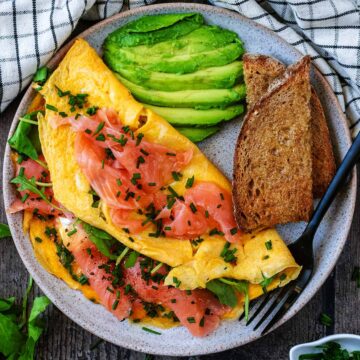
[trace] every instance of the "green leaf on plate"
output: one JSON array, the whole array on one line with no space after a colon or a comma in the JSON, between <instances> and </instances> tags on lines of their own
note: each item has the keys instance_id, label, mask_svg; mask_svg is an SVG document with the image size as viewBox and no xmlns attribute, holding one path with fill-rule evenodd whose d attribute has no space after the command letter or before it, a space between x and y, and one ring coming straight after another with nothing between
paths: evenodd
<instances>
[{"instance_id":1,"label":"green leaf on plate","mask_svg":"<svg viewBox=\"0 0 360 360\"><path fill-rule=\"evenodd\" d=\"M11 235L11 233L8 225L6 224L1 224L0 222L0 239L3 238L10 237Z\"/></svg>"},{"instance_id":2,"label":"green leaf on plate","mask_svg":"<svg viewBox=\"0 0 360 360\"><path fill-rule=\"evenodd\" d=\"M227 305L231 307L235 307L237 303L237 298L233 286L224 283L219 280L211 280L206 284L206 288L212 292L217 296L221 304Z\"/></svg>"}]
</instances>

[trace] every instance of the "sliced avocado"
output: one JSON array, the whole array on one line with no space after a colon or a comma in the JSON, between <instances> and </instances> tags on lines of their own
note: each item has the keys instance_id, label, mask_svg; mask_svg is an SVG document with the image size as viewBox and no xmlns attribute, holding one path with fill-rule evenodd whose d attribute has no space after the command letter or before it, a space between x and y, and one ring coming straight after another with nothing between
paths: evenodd
<instances>
[{"instance_id":1,"label":"sliced avocado","mask_svg":"<svg viewBox=\"0 0 360 360\"><path fill-rule=\"evenodd\" d=\"M238 116L244 112L244 105L240 104L227 107L228 108L221 109L213 108L215 109L200 110L189 108L177 108L161 107L145 104L144 105L145 107L150 109L165 119L174 126L185 126L204 127L213 126L223 121L227 121L232 119Z\"/></svg>"},{"instance_id":2,"label":"sliced avocado","mask_svg":"<svg viewBox=\"0 0 360 360\"><path fill-rule=\"evenodd\" d=\"M225 107L231 104L233 104L243 99L246 94L245 84L241 84L229 89L188 90L168 92L155 90L150 90L135 84L116 74L118 78L129 91L140 101L153 105L175 107L191 107L199 109L207 109L215 107Z\"/></svg>"},{"instance_id":3,"label":"sliced avocado","mask_svg":"<svg viewBox=\"0 0 360 360\"><path fill-rule=\"evenodd\" d=\"M154 56L166 59L173 56L186 55L217 49L231 43L239 42L239 39L236 33L216 26L208 26L204 25L196 29L188 34L177 39L170 39L151 45L142 45L133 47L129 47L125 49L127 52L137 56L143 57ZM113 42L107 42L104 46L104 50L115 54L119 49L124 48Z\"/></svg>"},{"instance_id":4,"label":"sliced avocado","mask_svg":"<svg viewBox=\"0 0 360 360\"><path fill-rule=\"evenodd\" d=\"M222 66L208 68L188 74L174 74L148 71L139 67L133 67L127 66L119 69L119 75L136 84L144 87L150 89L166 91L192 90L211 89L221 89L230 88L234 86L236 82L240 79L243 73L243 65L241 61L234 61L232 63Z\"/></svg>"},{"instance_id":5,"label":"sliced avocado","mask_svg":"<svg viewBox=\"0 0 360 360\"><path fill-rule=\"evenodd\" d=\"M176 39L189 33L202 25L204 21L202 15L197 13L184 13L182 14L165 14L144 16L121 27L108 35L105 41L105 46L110 43L114 43L119 46L125 46L130 47L145 44L152 44L170 39Z\"/></svg>"},{"instance_id":6,"label":"sliced avocado","mask_svg":"<svg viewBox=\"0 0 360 360\"><path fill-rule=\"evenodd\" d=\"M226 65L239 58L244 52L242 44L240 41L228 44L223 47L208 51L198 53L177 55L164 58L161 56L142 56L129 51L129 48L122 48L115 51L104 51L104 60L112 70L119 72L124 65L135 65L140 66L148 70L170 73L182 74L194 72L201 69L209 67Z\"/></svg>"},{"instance_id":7,"label":"sliced avocado","mask_svg":"<svg viewBox=\"0 0 360 360\"><path fill-rule=\"evenodd\" d=\"M212 126L214 127L200 128L186 127L182 127L176 128L181 134L185 136L194 143L199 142L212 135L219 131L220 127L218 126Z\"/></svg>"}]
</instances>

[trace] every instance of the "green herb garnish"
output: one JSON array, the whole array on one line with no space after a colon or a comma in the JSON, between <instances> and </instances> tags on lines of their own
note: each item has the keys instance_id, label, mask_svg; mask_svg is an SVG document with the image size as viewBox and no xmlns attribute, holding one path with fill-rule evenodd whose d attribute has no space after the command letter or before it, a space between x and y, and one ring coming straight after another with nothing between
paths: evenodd
<instances>
[{"instance_id":1,"label":"green herb garnish","mask_svg":"<svg viewBox=\"0 0 360 360\"><path fill-rule=\"evenodd\" d=\"M265 246L267 250L272 250L272 242L273 241L269 240L265 242Z\"/></svg>"},{"instance_id":2,"label":"green herb garnish","mask_svg":"<svg viewBox=\"0 0 360 360\"><path fill-rule=\"evenodd\" d=\"M130 268L134 266L139 256L139 253L135 251L132 251L129 255L125 262L125 268Z\"/></svg>"},{"instance_id":3,"label":"green herb garnish","mask_svg":"<svg viewBox=\"0 0 360 360\"><path fill-rule=\"evenodd\" d=\"M161 335L161 333L146 327L142 327L142 331L143 330L150 333L157 335Z\"/></svg>"},{"instance_id":4,"label":"green herb garnish","mask_svg":"<svg viewBox=\"0 0 360 360\"><path fill-rule=\"evenodd\" d=\"M36 72L33 78L33 82L34 82L41 86L45 83L50 74L50 69L45 66L41 66Z\"/></svg>"},{"instance_id":5,"label":"green herb garnish","mask_svg":"<svg viewBox=\"0 0 360 360\"><path fill-rule=\"evenodd\" d=\"M321 324L328 327L332 325L333 324L333 320L332 319L329 315L325 313L321 313L319 320Z\"/></svg>"},{"instance_id":6,"label":"green herb garnish","mask_svg":"<svg viewBox=\"0 0 360 360\"><path fill-rule=\"evenodd\" d=\"M222 304L227 305L233 308L235 307L237 303L237 299L235 291L233 287L233 286L224 283L219 280L215 279L217 280L212 280L207 283L206 286L207 289L214 293Z\"/></svg>"}]
</instances>

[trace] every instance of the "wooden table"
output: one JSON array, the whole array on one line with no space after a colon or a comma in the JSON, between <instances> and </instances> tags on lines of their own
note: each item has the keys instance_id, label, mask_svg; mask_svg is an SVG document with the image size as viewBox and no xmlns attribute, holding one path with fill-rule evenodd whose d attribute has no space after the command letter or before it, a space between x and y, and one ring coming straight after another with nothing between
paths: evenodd
<instances>
[{"instance_id":1,"label":"wooden table","mask_svg":"<svg viewBox=\"0 0 360 360\"><path fill-rule=\"evenodd\" d=\"M354 219L347 243L334 271L323 287L309 303L293 318L274 332L257 341L233 350L204 357L210 359L272 360L284 360L288 358L289 349L296 344L315 340L326 335L337 333L360 333L360 291L350 279L354 266L360 266L360 208L358 200ZM55 306L50 306L46 313L46 331L39 341L37 353L39 359L61 359L65 360L86 359L144 359L144 354L121 348L106 342L101 342L95 349L91 350L91 346L97 342L98 338L84 330L65 316ZM11 239L0 240L0 297L16 296L21 298L27 284L28 274L19 256ZM0 117L0 164L2 168L4 150L10 125L22 95L20 95ZM318 319L321 312L327 312L334 320L334 325L328 329L319 323ZM0 222L6 222L4 205L1 200L0 213ZM76 32L78 33L93 23L80 23ZM38 295L42 292L36 285L32 295ZM156 357L157 360L166 359L166 357ZM0 195L2 200L2 186L0 186Z\"/></svg>"}]
</instances>

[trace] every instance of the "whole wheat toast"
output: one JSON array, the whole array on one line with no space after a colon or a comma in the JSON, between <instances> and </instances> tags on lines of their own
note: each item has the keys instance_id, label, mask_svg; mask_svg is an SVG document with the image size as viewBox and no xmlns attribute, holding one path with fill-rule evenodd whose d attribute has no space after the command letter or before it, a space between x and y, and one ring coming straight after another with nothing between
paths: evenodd
<instances>
[{"instance_id":1,"label":"whole wheat toast","mask_svg":"<svg viewBox=\"0 0 360 360\"><path fill-rule=\"evenodd\" d=\"M237 141L234 157L234 168L233 195L235 216L240 228L249 231L278 224L303 220L308 221L313 209L312 159L310 126L311 118L310 105L311 91L309 71L310 65L310 57L304 57L301 61L288 68L282 76L250 109L247 114Z\"/></svg>"},{"instance_id":2,"label":"whole wheat toast","mask_svg":"<svg viewBox=\"0 0 360 360\"><path fill-rule=\"evenodd\" d=\"M336 167L332 147L329 131L323 109L320 101L313 87L310 102L311 116L312 152L313 174L313 194L314 198L321 197L325 191L334 175ZM284 74L286 69L285 65L270 56L251 54L246 54L243 58L245 83L247 88L247 102L249 107L253 106L263 95L269 88L276 78Z\"/></svg>"}]
</instances>

